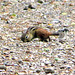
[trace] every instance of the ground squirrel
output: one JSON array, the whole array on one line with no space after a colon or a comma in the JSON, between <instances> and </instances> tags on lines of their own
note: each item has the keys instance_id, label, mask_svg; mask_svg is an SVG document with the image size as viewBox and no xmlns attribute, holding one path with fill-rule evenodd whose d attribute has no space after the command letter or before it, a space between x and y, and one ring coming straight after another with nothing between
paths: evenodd
<instances>
[{"instance_id":1,"label":"ground squirrel","mask_svg":"<svg viewBox=\"0 0 75 75\"><path fill-rule=\"evenodd\" d=\"M46 41L47 43L47 38L50 42L50 37L48 36L58 36L60 34L58 33L51 33L47 31L47 30L40 27L32 26L34 27L29 27L26 32L27 33L22 33L21 40L24 42L28 42L35 38L40 38L41 41Z\"/></svg>"}]
</instances>

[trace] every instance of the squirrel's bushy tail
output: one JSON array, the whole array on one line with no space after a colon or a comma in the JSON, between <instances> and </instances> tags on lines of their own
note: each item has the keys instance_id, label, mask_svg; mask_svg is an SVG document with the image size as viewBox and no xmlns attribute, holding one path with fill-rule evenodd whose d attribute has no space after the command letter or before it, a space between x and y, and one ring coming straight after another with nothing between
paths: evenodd
<instances>
[{"instance_id":1,"label":"squirrel's bushy tail","mask_svg":"<svg viewBox=\"0 0 75 75\"><path fill-rule=\"evenodd\" d=\"M58 33L51 33L50 36L58 36L60 34Z\"/></svg>"}]
</instances>

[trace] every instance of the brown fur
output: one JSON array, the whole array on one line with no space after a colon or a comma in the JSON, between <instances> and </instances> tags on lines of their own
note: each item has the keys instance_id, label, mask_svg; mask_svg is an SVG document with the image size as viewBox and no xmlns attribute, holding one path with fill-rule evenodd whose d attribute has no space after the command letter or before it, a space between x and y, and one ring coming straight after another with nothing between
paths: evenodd
<instances>
[{"instance_id":1,"label":"brown fur","mask_svg":"<svg viewBox=\"0 0 75 75\"><path fill-rule=\"evenodd\" d=\"M51 33L49 32L45 29L38 27L29 27L27 30L27 32L22 34L21 39L23 42L26 42L30 41L35 38L40 38L41 41L47 41L48 38L50 42L50 40L49 36L56 36L54 35L58 36L60 34L56 33Z\"/></svg>"}]
</instances>

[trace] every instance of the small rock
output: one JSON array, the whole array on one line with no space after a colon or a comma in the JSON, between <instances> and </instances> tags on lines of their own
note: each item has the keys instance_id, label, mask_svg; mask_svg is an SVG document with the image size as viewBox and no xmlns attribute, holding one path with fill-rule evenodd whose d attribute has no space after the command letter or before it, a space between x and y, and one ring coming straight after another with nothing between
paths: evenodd
<instances>
[{"instance_id":1,"label":"small rock","mask_svg":"<svg viewBox=\"0 0 75 75\"><path fill-rule=\"evenodd\" d=\"M73 6L75 4L71 3L70 2L69 6Z\"/></svg>"},{"instance_id":2,"label":"small rock","mask_svg":"<svg viewBox=\"0 0 75 75\"><path fill-rule=\"evenodd\" d=\"M9 57L9 55L4 56L7 57Z\"/></svg>"},{"instance_id":3,"label":"small rock","mask_svg":"<svg viewBox=\"0 0 75 75\"><path fill-rule=\"evenodd\" d=\"M27 50L26 53L32 53L32 52Z\"/></svg>"},{"instance_id":4,"label":"small rock","mask_svg":"<svg viewBox=\"0 0 75 75\"><path fill-rule=\"evenodd\" d=\"M63 12L62 15L67 15L67 13L65 12Z\"/></svg>"},{"instance_id":5,"label":"small rock","mask_svg":"<svg viewBox=\"0 0 75 75\"><path fill-rule=\"evenodd\" d=\"M9 47L8 46L4 46L3 50L4 49L5 50L9 50Z\"/></svg>"},{"instance_id":6,"label":"small rock","mask_svg":"<svg viewBox=\"0 0 75 75\"><path fill-rule=\"evenodd\" d=\"M70 69L72 67L68 66L67 69Z\"/></svg>"},{"instance_id":7,"label":"small rock","mask_svg":"<svg viewBox=\"0 0 75 75\"><path fill-rule=\"evenodd\" d=\"M65 32L69 31L66 27L64 30Z\"/></svg>"},{"instance_id":8,"label":"small rock","mask_svg":"<svg viewBox=\"0 0 75 75\"><path fill-rule=\"evenodd\" d=\"M13 73L16 75L18 75L18 72Z\"/></svg>"},{"instance_id":9,"label":"small rock","mask_svg":"<svg viewBox=\"0 0 75 75\"><path fill-rule=\"evenodd\" d=\"M56 24L60 23L60 21L56 19L55 18L52 22Z\"/></svg>"},{"instance_id":10,"label":"small rock","mask_svg":"<svg viewBox=\"0 0 75 75\"><path fill-rule=\"evenodd\" d=\"M30 4L28 7L28 8L32 9L36 9Z\"/></svg>"},{"instance_id":11,"label":"small rock","mask_svg":"<svg viewBox=\"0 0 75 75\"><path fill-rule=\"evenodd\" d=\"M63 62L64 64L68 62L66 61Z\"/></svg>"},{"instance_id":12,"label":"small rock","mask_svg":"<svg viewBox=\"0 0 75 75\"><path fill-rule=\"evenodd\" d=\"M15 75L27 75L23 72L17 72L19 73Z\"/></svg>"},{"instance_id":13,"label":"small rock","mask_svg":"<svg viewBox=\"0 0 75 75\"><path fill-rule=\"evenodd\" d=\"M49 52L50 49L48 48L44 48L44 51Z\"/></svg>"},{"instance_id":14,"label":"small rock","mask_svg":"<svg viewBox=\"0 0 75 75\"><path fill-rule=\"evenodd\" d=\"M1 51L1 55L5 54L4 53L2 49Z\"/></svg>"},{"instance_id":15,"label":"small rock","mask_svg":"<svg viewBox=\"0 0 75 75\"><path fill-rule=\"evenodd\" d=\"M68 27L70 25L67 24L65 25L62 26L64 27Z\"/></svg>"},{"instance_id":16,"label":"small rock","mask_svg":"<svg viewBox=\"0 0 75 75\"><path fill-rule=\"evenodd\" d=\"M42 0L38 0L37 2L42 4L44 2Z\"/></svg>"},{"instance_id":17,"label":"small rock","mask_svg":"<svg viewBox=\"0 0 75 75\"><path fill-rule=\"evenodd\" d=\"M45 65L47 65L51 63L50 61L45 61Z\"/></svg>"},{"instance_id":18,"label":"small rock","mask_svg":"<svg viewBox=\"0 0 75 75\"><path fill-rule=\"evenodd\" d=\"M19 46L18 42L17 44L16 42L16 46Z\"/></svg>"},{"instance_id":19,"label":"small rock","mask_svg":"<svg viewBox=\"0 0 75 75\"><path fill-rule=\"evenodd\" d=\"M42 71L39 69L35 71L38 73Z\"/></svg>"},{"instance_id":20,"label":"small rock","mask_svg":"<svg viewBox=\"0 0 75 75\"><path fill-rule=\"evenodd\" d=\"M0 65L0 69L2 69L6 70L6 66L2 65Z\"/></svg>"},{"instance_id":21,"label":"small rock","mask_svg":"<svg viewBox=\"0 0 75 75\"><path fill-rule=\"evenodd\" d=\"M10 53L13 53L13 51L10 51Z\"/></svg>"},{"instance_id":22,"label":"small rock","mask_svg":"<svg viewBox=\"0 0 75 75\"><path fill-rule=\"evenodd\" d=\"M51 66L55 66L55 65L51 63Z\"/></svg>"},{"instance_id":23,"label":"small rock","mask_svg":"<svg viewBox=\"0 0 75 75\"><path fill-rule=\"evenodd\" d=\"M15 60L15 58L12 58L12 60Z\"/></svg>"},{"instance_id":24,"label":"small rock","mask_svg":"<svg viewBox=\"0 0 75 75\"><path fill-rule=\"evenodd\" d=\"M67 68L65 69L70 69L72 67L68 65L64 66Z\"/></svg>"},{"instance_id":25,"label":"small rock","mask_svg":"<svg viewBox=\"0 0 75 75\"><path fill-rule=\"evenodd\" d=\"M30 67L31 70L35 70L35 67Z\"/></svg>"},{"instance_id":26,"label":"small rock","mask_svg":"<svg viewBox=\"0 0 75 75\"><path fill-rule=\"evenodd\" d=\"M16 60L18 60L18 57L12 57Z\"/></svg>"},{"instance_id":27,"label":"small rock","mask_svg":"<svg viewBox=\"0 0 75 75\"><path fill-rule=\"evenodd\" d=\"M9 53L8 52L4 52L4 55L9 55Z\"/></svg>"},{"instance_id":28,"label":"small rock","mask_svg":"<svg viewBox=\"0 0 75 75\"><path fill-rule=\"evenodd\" d=\"M22 63L23 65L23 63L20 59L18 62L20 65Z\"/></svg>"},{"instance_id":29,"label":"small rock","mask_svg":"<svg viewBox=\"0 0 75 75\"><path fill-rule=\"evenodd\" d=\"M11 24L11 20L10 22L9 20L5 23L10 24Z\"/></svg>"},{"instance_id":30,"label":"small rock","mask_svg":"<svg viewBox=\"0 0 75 75\"><path fill-rule=\"evenodd\" d=\"M8 72L13 72L13 70L12 69L8 69Z\"/></svg>"},{"instance_id":31,"label":"small rock","mask_svg":"<svg viewBox=\"0 0 75 75\"><path fill-rule=\"evenodd\" d=\"M63 40L59 40L60 43L64 44L65 41Z\"/></svg>"},{"instance_id":32,"label":"small rock","mask_svg":"<svg viewBox=\"0 0 75 75\"><path fill-rule=\"evenodd\" d=\"M18 66L18 64L14 64L14 66Z\"/></svg>"},{"instance_id":33,"label":"small rock","mask_svg":"<svg viewBox=\"0 0 75 75\"><path fill-rule=\"evenodd\" d=\"M41 66L45 66L45 64L43 63L41 63Z\"/></svg>"},{"instance_id":34,"label":"small rock","mask_svg":"<svg viewBox=\"0 0 75 75\"><path fill-rule=\"evenodd\" d=\"M60 68L60 69L64 69L66 67L63 66L61 67Z\"/></svg>"},{"instance_id":35,"label":"small rock","mask_svg":"<svg viewBox=\"0 0 75 75\"><path fill-rule=\"evenodd\" d=\"M55 61L58 61L59 59L60 58L55 58Z\"/></svg>"},{"instance_id":36,"label":"small rock","mask_svg":"<svg viewBox=\"0 0 75 75\"><path fill-rule=\"evenodd\" d=\"M43 69L47 75L49 73L55 73L53 72L55 71L50 68L43 68Z\"/></svg>"},{"instance_id":37,"label":"small rock","mask_svg":"<svg viewBox=\"0 0 75 75\"><path fill-rule=\"evenodd\" d=\"M35 0L31 0L31 2L35 2Z\"/></svg>"},{"instance_id":38,"label":"small rock","mask_svg":"<svg viewBox=\"0 0 75 75\"><path fill-rule=\"evenodd\" d=\"M9 62L4 62L5 67L6 66L9 66L10 65Z\"/></svg>"},{"instance_id":39,"label":"small rock","mask_svg":"<svg viewBox=\"0 0 75 75\"><path fill-rule=\"evenodd\" d=\"M36 9L30 4L28 6L24 6L26 7L22 10L28 10L28 8L32 9Z\"/></svg>"},{"instance_id":40,"label":"small rock","mask_svg":"<svg viewBox=\"0 0 75 75\"><path fill-rule=\"evenodd\" d=\"M26 7L22 10L28 10L28 7L24 6Z\"/></svg>"},{"instance_id":41,"label":"small rock","mask_svg":"<svg viewBox=\"0 0 75 75\"><path fill-rule=\"evenodd\" d=\"M0 57L3 59L5 59L5 56Z\"/></svg>"},{"instance_id":42,"label":"small rock","mask_svg":"<svg viewBox=\"0 0 75 75\"><path fill-rule=\"evenodd\" d=\"M31 60L27 58L22 61L29 61Z\"/></svg>"}]
</instances>

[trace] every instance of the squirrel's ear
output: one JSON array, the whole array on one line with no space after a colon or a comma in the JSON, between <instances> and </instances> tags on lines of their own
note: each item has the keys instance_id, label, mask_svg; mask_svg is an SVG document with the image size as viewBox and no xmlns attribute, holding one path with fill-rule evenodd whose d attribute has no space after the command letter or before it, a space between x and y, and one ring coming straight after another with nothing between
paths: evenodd
<instances>
[{"instance_id":1,"label":"squirrel's ear","mask_svg":"<svg viewBox=\"0 0 75 75\"><path fill-rule=\"evenodd\" d=\"M23 30L22 33L22 34L26 33L27 29L27 28Z\"/></svg>"}]
</instances>

